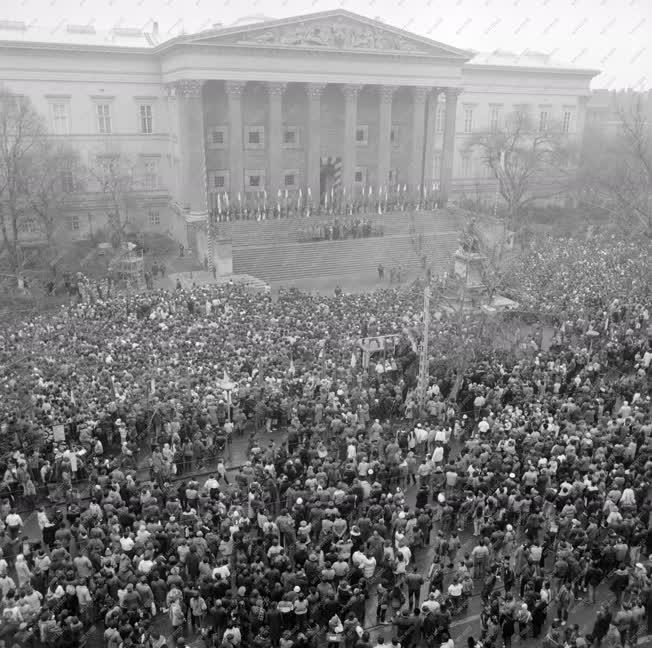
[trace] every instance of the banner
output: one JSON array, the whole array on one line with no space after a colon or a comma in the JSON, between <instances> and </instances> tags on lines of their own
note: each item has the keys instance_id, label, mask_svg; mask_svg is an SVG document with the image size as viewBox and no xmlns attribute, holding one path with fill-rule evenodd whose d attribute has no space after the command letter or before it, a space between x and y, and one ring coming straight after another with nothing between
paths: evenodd
<instances>
[{"instance_id":1,"label":"banner","mask_svg":"<svg viewBox=\"0 0 652 648\"><path fill-rule=\"evenodd\" d=\"M53 440L56 442L66 442L65 434L65 430L64 425L61 424L53 426Z\"/></svg>"},{"instance_id":2,"label":"banner","mask_svg":"<svg viewBox=\"0 0 652 648\"><path fill-rule=\"evenodd\" d=\"M400 334L389 334L389 335L369 337L360 339L358 342L359 347L364 351L370 354L381 351L393 353L400 339Z\"/></svg>"}]
</instances>

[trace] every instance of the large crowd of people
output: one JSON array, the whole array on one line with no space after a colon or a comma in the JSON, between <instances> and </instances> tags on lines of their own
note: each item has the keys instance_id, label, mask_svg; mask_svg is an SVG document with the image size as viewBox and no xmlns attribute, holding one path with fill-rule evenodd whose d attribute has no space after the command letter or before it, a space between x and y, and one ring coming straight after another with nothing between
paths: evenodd
<instances>
[{"instance_id":1,"label":"large crowd of people","mask_svg":"<svg viewBox=\"0 0 652 648\"><path fill-rule=\"evenodd\" d=\"M423 413L415 391L422 297L420 286L330 297L285 290L276 300L229 284L108 296L91 293L58 313L7 326L0 337L0 415L3 457L0 472L0 639L8 646L80 646L91 636L112 648L179 646L197 636L209 647L305 648L327 643L341 648L453 646L451 623L475 595L482 599L481 629L468 646L510 646L513 638L537 637L549 647L635 646L638 635L652 630L651 437L649 299L645 272L649 251L645 244L596 239L586 242L554 241L527 252L515 272L523 307L545 313L555 330L550 348L531 332L517 353L487 344L485 320L436 314L431 318L431 371ZM361 361L359 339L388 334L399 335L396 354ZM249 433L247 460L237 471L227 471L219 450L235 435ZM574 623L575 602L595 603L599 597L589 629ZM27 514L37 505L38 538L27 533ZM52 508L45 498L55 485L66 504ZM457 361L460 345L475 344L471 360ZM269 432L283 430L283 442Z\"/></svg>"}]
</instances>

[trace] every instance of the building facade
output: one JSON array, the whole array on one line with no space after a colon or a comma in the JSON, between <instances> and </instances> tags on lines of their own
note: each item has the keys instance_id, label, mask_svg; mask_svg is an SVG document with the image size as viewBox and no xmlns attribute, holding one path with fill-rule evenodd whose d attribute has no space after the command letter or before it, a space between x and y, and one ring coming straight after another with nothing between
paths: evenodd
<instances>
[{"instance_id":1,"label":"building facade","mask_svg":"<svg viewBox=\"0 0 652 648\"><path fill-rule=\"evenodd\" d=\"M273 200L281 192L302 193L304 200L323 203L335 188L352 194L402 185L412 191L438 191L442 199L471 192L495 192L495 181L466 145L471 134L483 129L498 129L508 113L527 107L543 128L555 120L573 137L582 137L592 71L563 66L538 53L481 55L439 43L342 10L280 20L246 19L231 27L216 26L200 33L163 39L155 25L151 33L121 28L104 35L74 24L53 33L18 23L0 22L0 78L10 92L28 96L49 124L52 136L74 144L86 169L99 169L117 158L133 175L133 218L142 229L158 230L184 242L186 222L204 218L216 194L234 201L255 193ZM106 210L95 172L86 179L68 219L68 236L83 237L101 224Z\"/></svg>"}]
</instances>

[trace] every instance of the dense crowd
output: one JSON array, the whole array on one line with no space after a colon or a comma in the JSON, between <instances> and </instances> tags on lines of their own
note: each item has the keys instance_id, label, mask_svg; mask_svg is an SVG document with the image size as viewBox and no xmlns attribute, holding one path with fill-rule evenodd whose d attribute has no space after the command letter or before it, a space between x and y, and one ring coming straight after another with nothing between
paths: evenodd
<instances>
[{"instance_id":1,"label":"dense crowd","mask_svg":"<svg viewBox=\"0 0 652 648\"><path fill-rule=\"evenodd\" d=\"M300 648L327 643L346 648L452 645L451 624L475 593L482 597L481 634L468 645L509 646L513 637L540 637L549 648L634 645L645 624L652 630L650 455L651 428L649 318L644 247L596 239L582 244L559 241L525 257L520 288L524 305L553 315L556 333L549 351L532 335L521 354L484 347L484 321L433 314L430 383L423 415L414 392L422 293L419 287L324 298L287 290L276 300L229 285L83 299L58 314L5 328L0 344L3 365L0 410L5 457L1 472L0 634L6 645L79 646L90 633L101 634L107 647L159 646L200 635L207 645ZM39 538L28 537L19 505L36 503L52 483L62 490L67 506L38 508ZM226 470L215 449L251 428L246 464L234 474ZM395 356L374 355L368 368L362 367L358 339L390 333L401 336ZM605 582L614 598L603 601L587 634L569 615L580 598L591 604ZM462 338L475 343L472 362L456 362ZM218 457L206 480L194 476L212 453ZM75 485L87 478L90 496L82 502ZM274 427L286 431L283 444L265 437ZM381 635L372 640L369 627L381 623Z\"/></svg>"}]
</instances>

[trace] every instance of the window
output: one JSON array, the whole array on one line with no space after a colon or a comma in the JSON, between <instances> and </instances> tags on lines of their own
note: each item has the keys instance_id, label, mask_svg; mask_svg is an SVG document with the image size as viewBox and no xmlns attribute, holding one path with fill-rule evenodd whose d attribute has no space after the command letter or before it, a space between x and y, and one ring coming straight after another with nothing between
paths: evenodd
<instances>
[{"instance_id":1,"label":"window","mask_svg":"<svg viewBox=\"0 0 652 648\"><path fill-rule=\"evenodd\" d=\"M264 171L260 170L245 170L245 189L251 191L263 191L265 184L265 176Z\"/></svg>"},{"instance_id":2,"label":"window","mask_svg":"<svg viewBox=\"0 0 652 648\"><path fill-rule=\"evenodd\" d=\"M462 177L469 177L471 174L471 159L469 155L465 155L461 157L461 173Z\"/></svg>"},{"instance_id":3,"label":"window","mask_svg":"<svg viewBox=\"0 0 652 648\"><path fill-rule=\"evenodd\" d=\"M208 142L208 147L214 149L224 149L227 144L227 127L223 126L218 127L213 127L209 129Z\"/></svg>"},{"instance_id":4,"label":"window","mask_svg":"<svg viewBox=\"0 0 652 648\"><path fill-rule=\"evenodd\" d=\"M569 133L571 130L571 118L572 116L571 111L564 111L562 117L562 131L565 133Z\"/></svg>"},{"instance_id":5,"label":"window","mask_svg":"<svg viewBox=\"0 0 652 648\"><path fill-rule=\"evenodd\" d=\"M103 185L103 189L107 190L110 186L115 176L118 172L116 168L116 160L111 157L101 157L97 159L98 175L100 176L99 180Z\"/></svg>"},{"instance_id":6,"label":"window","mask_svg":"<svg viewBox=\"0 0 652 648\"><path fill-rule=\"evenodd\" d=\"M283 171L284 187L289 189L296 188L298 183L299 175L298 170L294 169L287 169Z\"/></svg>"},{"instance_id":7,"label":"window","mask_svg":"<svg viewBox=\"0 0 652 648\"><path fill-rule=\"evenodd\" d=\"M208 172L209 180L209 191L216 192L221 192L228 191L229 187L229 170L216 170Z\"/></svg>"},{"instance_id":8,"label":"window","mask_svg":"<svg viewBox=\"0 0 652 648\"><path fill-rule=\"evenodd\" d=\"M68 231L79 231L80 227L80 223L79 216L75 214L66 217Z\"/></svg>"},{"instance_id":9,"label":"window","mask_svg":"<svg viewBox=\"0 0 652 648\"><path fill-rule=\"evenodd\" d=\"M489 124L491 132L495 132L499 130L500 126L500 114L501 110L500 106L490 106L490 122Z\"/></svg>"},{"instance_id":10,"label":"window","mask_svg":"<svg viewBox=\"0 0 652 648\"><path fill-rule=\"evenodd\" d=\"M356 126L355 139L357 145L362 146L368 146L368 126L364 125Z\"/></svg>"},{"instance_id":11,"label":"window","mask_svg":"<svg viewBox=\"0 0 652 648\"><path fill-rule=\"evenodd\" d=\"M464 109L464 133L471 133L473 128L473 108L469 107Z\"/></svg>"},{"instance_id":12,"label":"window","mask_svg":"<svg viewBox=\"0 0 652 648\"><path fill-rule=\"evenodd\" d=\"M443 132L444 126L445 104L439 103L436 108L435 123L435 128L436 132Z\"/></svg>"},{"instance_id":13,"label":"window","mask_svg":"<svg viewBox=\"0 0 652 648\"><path fill-rule=\"evenodd\" d=\"M38 221L34 218L26 218L21 222L19 227L20 231L27 233L35 233L39 231Z\"/></svg>"},{"instance_id":14,"label":"window","mask_svg":"<svg viewBox=\"0 0 652 648\"><path fill-rule=\"evenodd\" d=\"M50 104L52 124L52 131L54 134L61 135L69 134L69 103L57 101Z\"/></svg>"},{"instance_id":15,"label":"window","mask_svg":"<svg viewBox=\"0 0 652 648\"><path fill-rule=\"evenodd\" d=\"M263 149L265 144L264 141L264 127L251 127L247 129L246 141L245 142L246 148L251 149Z\"/></svg>"},{"instance_id":16,"label":"window","mask_svg":"<svg viewBox=\"0 0 652 648\"><path fill-rule=\"evenodd\" d=\"M142 134L152 134L152 106L149 104L144 104L140 106L140 129Z\"/></svg>"},{"instance_id":17,"label":"window","mask_svg":"<svg viewBox=\"0 0 652 648\"><path fill-rule=\"evenodd\" d=\"M283 130L283 138L282 143L285 148L294 148L300 146L299 128L293 126L286 126Z\"/></svg>"},{"instance_id":18,"label":"window","mask_svg":"<svg viewBox=\"0 0 652 648\"><path fill-rule=\"evenodd\" d=\"M161 223L160 216L160 212L156 209L150 209L148 212L148 216L149 224L153 226L159 226Z\"/></svg>"},{"instance_id":19,"label":"window","mask_svg":"<svg viewBox=\"0 0 652 648\"><path fill-rule=\"evenodd\" d=\"M390 132L390 142L393 147L398 147L400 144L400 127L397 125L392 125Z\"/></svg>"},{"instance_id":20,"label":"window","mask_svg":"<svg viewBox=\"0 0 652 648\"><path fill-rule=\"evenodd\" d=\"M61 187L63 193L72 193L74 190L74 180L72 171L66 169L61 172Z\"/></svg>"},{"instance_id":21,"label":"window","mask_svg":"<svg viewBox=\"0 0 652 648\"><path fill-rule=\"evenodd\" d=\"M548 114L547 110L542 110L541 112L540 110L539 127L539 131L545 131L547 127L548 123Z\"/></svg>"},{"instance_id":22,"label":"window","mask_svg":"<svg viewBox=\"0 0 652 648\"><path fill-rule=\"evenodd\" d=\"M366 167L356 167L354 174L354 183L362 185L366 185L367 177L367 171Z\"/></svg>"},{"instance_id":23,"label":"window","mask_svg":"<svg viewBox=\"0 0 652 648\"><path fill-rule=\"evenodd\" d=\"M143 186L144 190L149 191L156 190L158 187L158 159L144 159L144 165Z\"/></svg>"},{"instance_id":24,"label":"window","mask_svg":"<svg viewBox=\"0 0 652 648\"><path fill-rule=\"evenodd\" d=\"M100 103L96 105L96 109L98 124L98 132L101 134L112 134L111 111L111 106L107 103Z\"/></svg>"}]
</instances>

